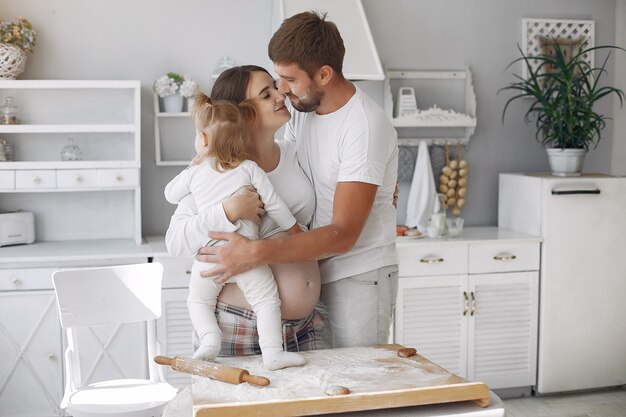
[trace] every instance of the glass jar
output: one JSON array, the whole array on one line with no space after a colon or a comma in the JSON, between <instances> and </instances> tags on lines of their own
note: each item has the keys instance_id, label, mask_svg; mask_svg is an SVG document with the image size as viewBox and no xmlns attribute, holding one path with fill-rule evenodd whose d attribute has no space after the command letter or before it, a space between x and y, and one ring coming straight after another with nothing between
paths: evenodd
<instances>
[{"instance_id":1,"label":"glass jar","mask_svg":"<svg viewBox=\"0 0 626 417\"><path fill-rule=\"evenodd\" d=\"M228 56L224 56L220 62L219 62L214 71L212 75L212 80L216 80L222 72L235 66L235 62L231 60Z\"/></svg>"},{"instance_id":2,"label":"glass jar","mask_svg":"<svg viewBox=\"0 0 626 417\"><path fill-rule=\"evenodd\" d=\"M9 142L3 139L0 139L0 162L4 162L13 161L13 145Z\"/></svg>"},{"instance_id":3,"label":"glass jar","mask_svg":"<svg viewBox=\"0 0 626 417\"><path fill-rule=\"evenodd\" d=\"M435 202L433 209L433 212L430 217L428 222L427 231L428 236L432 238L438 238L446 236L448 234L447 219L446 211L445 198L444 194L440 193L436 195Z\"/></svg>"},{"instance_id":4,"label":"glass jar","mask_svg":"<svg viewBox=\"0 0 626 417\"><path fill-rule=\"evenodd\" d=\"M68 138L68 144L63 147L61 151L61 161L75 161L82 160L82 151L78 146L74 144L74 138Z\"/></svg>"},{"instance_id":5,"label":"glass jar","mask_svg":"<svg viewBox=\"0 0 626 417\"><path fill-rule=\"evenodd\" d=\"M5 104L2 106L0 106L0 124L4 125L8 125L19 124L18 113L18 107L15 103L15 99L13 97L9 96L5 98Z\"/></svg>"}]
</instances>

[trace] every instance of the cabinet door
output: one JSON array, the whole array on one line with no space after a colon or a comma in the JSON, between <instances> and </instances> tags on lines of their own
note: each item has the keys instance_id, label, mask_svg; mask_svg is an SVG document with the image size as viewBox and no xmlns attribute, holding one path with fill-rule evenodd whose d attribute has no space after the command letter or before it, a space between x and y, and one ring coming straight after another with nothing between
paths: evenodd
<instances>
[{"instance_id":1,"label":"cabinet door","mask_svg":"<svg viewBox=\"0 0 626 417\"><path fill-rule=\"evenodd\" d=\"M162 291L162 314L157 323L157 333L159 341L161 342L162 354L169 357L178 356L184 356L189 357L193 354L192 339L193 326L192 326L187 307L187 302L188 288L183 289L166 289ZM177 388L181 389L191 384L191 375L175 371L170 367L165 367L166 378L169 383Z\"/></svg>"},{"instance_id":2,"label":"cabinet door","mask_svg":"<svg viewBox=\"0 0 626 417\"><path fill-rule=\"evenodd\" d=\"M538 301L538 271L529 272L471 275L469 280L470 294L468 373L468 379L487 383L491 389L527 386L534 385L536 372Z\"/></svg>"},{"instance_id":3,"label":"cabinet door","mask_svg":"<svg viewBox=\"0 0 626 417\"><path fill-rule=\"evenodd\" d=\"M467 366L467 321L465 315L469 308L464 299L464 294L467 294L467 275L454 275L452 276L420 277L400 277L395 322L396 342L405 346L416 348L419 354L427 358L452 373L465 377Z\"/></svg>"},{"instance_id":4,"label":"cabinet door","mask_svg":"<svg viewBox=\"0 0 626 417\"><path fill-rule=\"evenodd\" d=\"M59 407L62 396L63 380L62 375L62 339L54 292L49 290L39 291L6 292L0 293L0 350L2 357L0 364L0 415L17 417L36 416L58 416L62 413Z\"/></svg>"}]
</instances>

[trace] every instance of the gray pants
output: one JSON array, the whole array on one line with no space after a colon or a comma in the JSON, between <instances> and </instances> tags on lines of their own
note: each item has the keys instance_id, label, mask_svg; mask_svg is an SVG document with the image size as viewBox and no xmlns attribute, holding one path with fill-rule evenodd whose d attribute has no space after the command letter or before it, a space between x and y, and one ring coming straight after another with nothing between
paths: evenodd
<instances>
[{"instance_id":1,"label":"gray pants","mask_svg":"<svg viewBox=\"0 0 626 417\"><path fill-rule=\"evenodd\" d=\"M398 265L392 265L322 285L321 299L327 308L335 348L357 346L368 346L379 344L388 343L390 327L393 321L398 285Z\"/></svg>"}]
</instances>

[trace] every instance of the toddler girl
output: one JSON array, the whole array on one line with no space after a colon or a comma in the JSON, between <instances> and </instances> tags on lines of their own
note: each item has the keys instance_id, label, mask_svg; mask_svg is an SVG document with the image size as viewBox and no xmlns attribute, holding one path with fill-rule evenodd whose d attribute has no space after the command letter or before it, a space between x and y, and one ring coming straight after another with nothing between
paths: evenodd
<instances>
[{"instance_id":1,"label":"toddler girl","mask_svg":"<svg viewBox=\"0 0 626 417\"><path fill-rule=\"evenodd\" d=\"M225 199L244 186L253 185L262 200L266 213L282 228L291 233L297 233L301 231L289 209L275 192L265 173L253 162L246 159L246 143L249 124L257 119L254 104L249 100L237 106L227 101L213 101L202 93L196 100L192 114L196 127L195 147L197 154L189 166L172 180L165 188L165 197L171 203L176 204L189 193L193 194L200 213ZM241 289L257 316L257 326L264 367L273 370L305 364L305 358L299 354L284 351L282 344L282 328L279 296L274 278L269 267L264 265L231 278ZM223 286L208 278L202 278L200 273L216 265L194 260L187 303L192 322L200 340L200 345L193 357L197 359L212 360L219 354L221 343L221 332L216 321L215 310L217 297ZM250 220L238 220L238 233L250 239L258 239L258 225ZM210 241L208 245L220 245L220 241Z\"/></svg>"}]
</instances>

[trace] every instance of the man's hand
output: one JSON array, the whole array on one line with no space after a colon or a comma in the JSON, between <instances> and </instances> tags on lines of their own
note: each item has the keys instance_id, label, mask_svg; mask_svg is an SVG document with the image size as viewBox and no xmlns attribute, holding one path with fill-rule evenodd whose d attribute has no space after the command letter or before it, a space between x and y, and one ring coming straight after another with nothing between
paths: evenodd
<instances>
[{"instance_id":1,"label":"man's hand","mask_svg":"<svg viewBox=\"0 0 626 417\"><path fill-rule=\"evenodd\" d=\"M392 202L393 206L397 209L398 200L399 196L399 184L397 181L396 184L395 189L393 195L393 200Z\"/></svg>"},{"instance_id":2,"label":"man's hand","mask_svg":"<svg viewBox=\"0 0 626 417\"><path fill-rule=\"evenodd\" d=\"M255 242L248 239L237 233L223 232L209 232L210 239L226 241L223 245L217 246L207 246L200 249L195 259L199 261L220 264L212 269L201 273L201 276L205 278L212 278L216 284L221 284L225 283L232 277L258 266L255 262L253 258Z\"/></svg>"}]
</instances>

